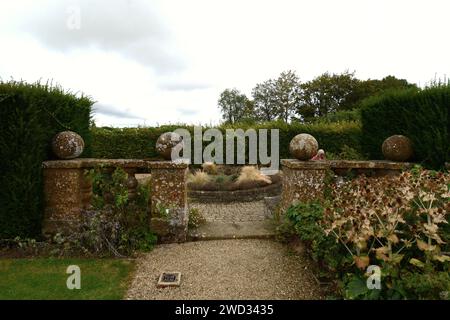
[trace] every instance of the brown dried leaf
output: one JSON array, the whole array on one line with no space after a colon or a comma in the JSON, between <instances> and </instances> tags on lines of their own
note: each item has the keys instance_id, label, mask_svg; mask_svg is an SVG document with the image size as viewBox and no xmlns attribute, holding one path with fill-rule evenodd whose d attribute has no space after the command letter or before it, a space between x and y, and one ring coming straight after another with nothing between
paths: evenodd
<instances>
[{"instance_id":1,"label":"brown dried leaf","mask_svg":"<svg viewBox=\"0 0 450 320\"><path fill-rule=\"evenodd\" d=\"M369 257L367 256L354 256L354 260L357 267L362 270L365 270L368 265L369 265L370 261Z\"/></svg>"},{"instance_id":2,"label":"brown dried leaf","mask_svg":"<svg viewBox=\"0 0 450 320\"><path fill-rule=\"evenodd\" d=\"M399 240L396 234L393 233L391 234L386 238L390 241L395 244L399 242Z\"/></svg>"}]
</instances>

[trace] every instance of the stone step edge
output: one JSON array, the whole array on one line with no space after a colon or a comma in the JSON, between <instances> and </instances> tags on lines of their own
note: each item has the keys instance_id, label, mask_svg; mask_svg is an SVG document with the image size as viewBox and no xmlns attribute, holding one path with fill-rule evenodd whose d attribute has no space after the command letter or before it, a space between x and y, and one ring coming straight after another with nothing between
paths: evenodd
<instances>
[{"instance_id":1,"label":"stone step edge","mask_svg":"<svg viewBox=\"0 0 450 320\"><path fill-rule=\"evenodd\" d=\"M212 236L205 235L207 236L195 235L189 234L187 238L188 243L189 242L204 241L223 240L242 239L271 239L275 238L276 234L275 233L271 234L266 234L244 235L230 235L218 236L210 235Z\"/></svg>"}]
</instances>

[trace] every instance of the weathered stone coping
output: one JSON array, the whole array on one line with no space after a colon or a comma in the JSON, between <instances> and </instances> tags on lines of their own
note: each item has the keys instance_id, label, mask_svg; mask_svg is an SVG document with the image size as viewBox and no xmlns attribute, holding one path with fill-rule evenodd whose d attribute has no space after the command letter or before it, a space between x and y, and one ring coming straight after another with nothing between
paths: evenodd
<instances>
[{"instance_id":1,"label":"weathered stone coping","mask_svg":"<svg viewBox=\"0 0 450 320\"><path fill-rule=\"evenodd\" d=\"M279 212L283 212L292 204L299 201L304 202L322 199L325 191L328 169L338 176L345 176L348 174L353 174L358 175L363 174L378 178L385 176L391 176L400 174L403 170L411 168L414 164L412 163L377 160L362 161L344 160L306 161L301 161L294 159L283 159L281 162L283 169L283 186L281 202Z\"/></svg>"},{"instance_id":2,"label":"weathered stone coping","mask_svg":"<svg viewBox=\"0 0 450 320\"><path fill-rule=\"evenodd\" d=\"M228 191L224 190L188 190L188 196L191 200L203 202L230 202L239 201L246 202L262 200L266 197L279 195L281 193L282 185L281 180L280 182L256 188L237 190Z\"/></svg>"},{"instance_id":3,"label":"weathered stone coping","mask_svg":"<svg viewBox=\"0 0 450 320\"><path fill-rule=\"evenodd\" d=\"M402 162L396 162L380 160L361 161L347 160L338 160L306 161L302 161L295 159L282 159L281 162L282 166L293 169L319 170L332 169L374 169L397 170L402 170L407 169L413 167L414 163Z\"/></svg>"},{"instance_id":4,"label":"weathered stone coping","mask_svg":"<svg viewBox=\"0 0 450 320\"><path fill-rule=\"evenodd\" d=\"M69 169L88 168L92 168L97 166L102 165L106 167L114 167L144 169L184 169L188 167L188 163L183 162L161 161L153 161L138 159L105 159L83 158L77 158L79 159L65 160L59 160L47 161L43 162L42 167L46 169Z\"/></svg>"},{"instance_id":5,"label":"weathered stone coping","mask_svg":"<svg viewBox=\"0 0 450 320\"><path fill-rule=\"evenodd\" d=\"M312 169L310 170L319 169L326 169L330 168L330 163L327 161L302 161L294 159L282 159L281 162L282 166L283 166L294 169Z\"/></svg>"}]
</instances>

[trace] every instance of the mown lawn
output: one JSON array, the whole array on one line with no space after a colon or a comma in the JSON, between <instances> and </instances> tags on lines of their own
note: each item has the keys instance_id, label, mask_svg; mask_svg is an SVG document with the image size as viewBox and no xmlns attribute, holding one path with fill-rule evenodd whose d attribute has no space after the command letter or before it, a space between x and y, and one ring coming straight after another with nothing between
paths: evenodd
<instances>
[{"instance_id":1,"label":"mown lawn","mask_svg":"<svg viewBox=\"0 0 450 320\"><path fill-rule=\"evenodd\" d=\"M122 299L126 291L134 265L133 260L105 259L68 259L46 258L40 258L36 259L0 259L0 299ZM81 289L77 289L69 290L66 285L67 278L71 275L66 273L67 267L71 265L76 265L80 267L81 273Z\"/></svg>"}]
</instances>

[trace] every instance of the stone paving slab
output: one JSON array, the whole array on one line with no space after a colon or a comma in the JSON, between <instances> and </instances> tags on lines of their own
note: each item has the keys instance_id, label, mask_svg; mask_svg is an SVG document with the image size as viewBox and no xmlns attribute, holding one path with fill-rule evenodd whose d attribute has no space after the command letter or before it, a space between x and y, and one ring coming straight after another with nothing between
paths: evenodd
<instances>
[{"instance_id":1,"label":"stone paving slab","mask_svg":"<svg viewBox=\"0 0 450 320\"><path fill-rule=\"evenodd\" d=\"M217 203L207 203L191 202L188 207L198 209L199 211L207 221L224 222L234 223L264 221L270 216L270 214L263 199L258 201L249 202Z\"/></svg>"},{"instance_id":2,"label":"stone paving slab","mask_svg":"<svg viewBox=\"0 0 450 320\"><path fill-rule=\"evenodd\" d=\"M190 230L188 238L193 241L200 240L235 239L245 239L252 238L256 239L265 238L272 238L275 234L275 229L271 215L264 200L249 202L217 203L205 203L193 202L189 204L189 208L196 208L205 219L207 221L197 228Z\"/></svg>"},{"instance_id":3,"label":"stone paving slab","mask_svg":"<svg viewBox=\"0 0 450 320\"><path fill-rule=\"evenodd\" d=\"M262 221L231 222L226 222L208 221L197 228L190 231L188 237L190 241L207 240L232 239L262 239L273 238L275 235L275 228L272 220L267 219Z\"/></svg>"}]
</instances>

